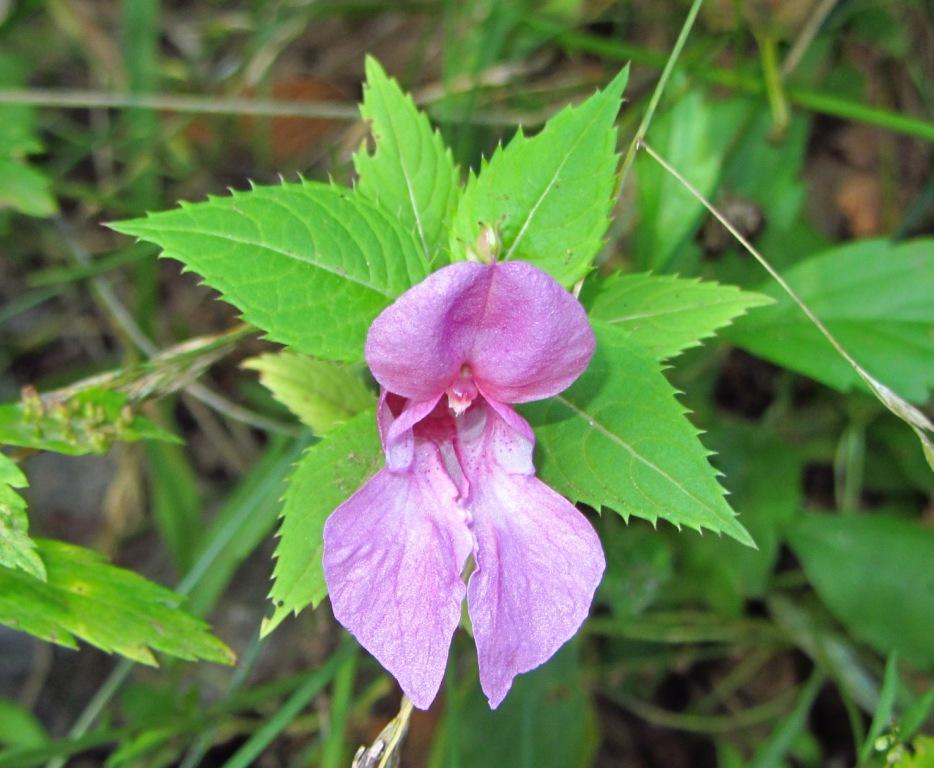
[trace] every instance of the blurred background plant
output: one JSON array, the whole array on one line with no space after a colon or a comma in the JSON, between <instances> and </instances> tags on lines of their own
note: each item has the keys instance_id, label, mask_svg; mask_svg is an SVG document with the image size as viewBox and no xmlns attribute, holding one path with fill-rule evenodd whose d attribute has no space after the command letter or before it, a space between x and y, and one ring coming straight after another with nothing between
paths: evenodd
<instances>
[{"instance_id":1,"label":"blurred background plant","mask_svg":"<svg viewBox=\"0 0 934 768\"><path fill-rule=\"evenodd\" d=\"M682 0L557 0L174 2L165 0L0 2L0 401L0 444L0 521L5 543L29 527L41 557L0 547L0 620L38 604L29 632L75 646L75 636L127 658L63 649L12 628L0 628L0 765L348 766L358 744L371 742L400 708L395 686L368 656L343 639L326 606L304 613L261 641L283 480L302 449L314 439L259 382L281 393L302 363L258 356L272 349L174 263L103 228L102 223L283 176L353 180L350 155L368 135L357 111L365 52L375 54L437 122L462 168L473 167L520 124L532 131L566 102L580 100L631 60L632 75L620 121L623 152L635 132L691 4ZM668 373L700 428L758 552L729 541L603 515L600 526L609 565L592 617L580 637L543 668L522 678L499 711L491 713L480 695L469 638L456 636L444 692L430 712L413 714L401 758L404 766L714 766L934 765L934 740L924 735L934 701L934 479L914 435L869 395L748 255L684 188L647 154L638 152L620 197L600 268L697 276L767 292L779 299L678 360ZM934 138L934 9L922 0L711 0L704 4L649 128L647 142L718 206L793 283L857 358L915 405L929 404L934 372L934 189L931 143ZM135 636L125 616L150 605L164 641ZM204 617L239 658L234 668L170 658L229 661L229 652L196 617ZM184 614L171 594L89 552L187 595ZM25 572L47 569L46 592L28 592ZM309 422L346 417L311 404Z\"/></svg>"}]
</instances>

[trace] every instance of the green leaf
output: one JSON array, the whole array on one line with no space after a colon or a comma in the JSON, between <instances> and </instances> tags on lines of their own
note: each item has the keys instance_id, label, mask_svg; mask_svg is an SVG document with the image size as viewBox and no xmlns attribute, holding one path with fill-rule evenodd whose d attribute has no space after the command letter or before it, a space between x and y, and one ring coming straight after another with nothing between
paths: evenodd
<instances>
[{"instance_id":1,"label":"green leaf","mask_svg":"<svg viewBox=\"0 0 934 768\"><path fill-rule=\"evenodd\" d=\"M601 282L597 294L590 305L590 316L609 325L642 347L659 360L670 358L688 348L696 346L750 308L772 303L772 298L760 294L742 291L736 287L674 276L644 274L616 274Z\"/></svg>"},{"instance_id":2,"label":"green leaf","mask_svg":"<svg viewBox=\"0 0 934 768\"><path fill-rule=\"evenodd\" d=\"M275 581L269 597L275 605L274 615L262 623L261 635L271 633L291 612L296 614L309 604L316 606L327 594L321 561L323 549L323 528L327 517L382 465L383 458L376 432L374 411L369 408L334 430L325 439L309 448L298 463L288 483L279 534L280 539L276 552Z\"/></svg>"},{"instance_id":3,"label":"green leaf","mask_svg":"<svg viewBox=\"0 0 934 768\"><path fill-rule=\"evenodd\" d=\"M438 132L433 130L426 115L417 109L411 97L403 92L396 81L388 77L376 59L368 56L366 60L366 81L361 108L361 116L369 122L375 143L375 151L370 155L363 148L354 155L354 165L359 177L358 190L395 217L408 229L416 233L418 241L429 263L433 262L442 248L460 193L458 174L451 155Z\"/></svg>"},{"instance_id":4,"label":"green leaf","mask_svg":"<svg viewBox=\"0 0 934 768\"><path fill-rule=\"evenodd\" d=\"M25 476L14 462L4 454L0 452L0 567L20 569L40 580L45 580L46 576L44 564L35 549L35 544L28 534L28 518L26 512L26 501L13 489L26 487L28 483Z\"/></svg>"},{"instance_id":5,"label":"green leaf","mask_svg":"<svg viewBox=\"0 0 934 768\"><path fill-rule=\"evenodd\" d=\"M48 735L40 722L31 712L8 699L0 698L0 745L27 748L44 746L49 740Z\"/></svg>"},{"instance_id":6,"label":"green leaf","mask_svg":"<svg viewBox=\"0 0 934 768\"><path fill-rule=\"evenodd\" d=\"M42 144L38 137L35 110L30 106L22 104L2 104L0 108L0 154L5 157L19 157L43 151ZM26 62L4 51L0 51L0 88L11 88L15 89L23 87L30 69Z\"/></svg>"},{"instance_id":7,"label":"green leaf","mask_svg":"<svg viewBox=\"0 0 934 768\"><path fill-rule=\"evenodd\" d=\"M811 237L791 237L794 229L801 226L801 212L807 202L808 187L802 176L811 130L811 116L802 112L795 112L780 142L773 140L774 123L770 111L761 109L746 97L738 97L753 109L748 126L742 129L725 157L720 187L728 192L731 198L757 203L765 213L763 231L755 240L760 251L770 254L770 263L782 270L801 257L812 254L814 249L802 251L811 247ZM761 267L743 255L738 255L732 265L720 264L729 270L740 265L753 276L755 284L761 280ZM730 237L735 254L740 253L740 246Z\"/></svg>"},{"instance_id":8,"label":"green leaf","mask_svg":"<svg viewBox=\"0 0 934 768\"><path fill-rule=\"evenodd\" d=\"M42 150L42 144L38 137L34 110L29 106L21 104L0 104L0 210L7 208L29 215L41 217L49 216L57 212L58 205L50 190L52 184L46 175L28 165L24 157ZM25 62L0 52L0 88L18 88L23 86L29 67Z\"/></svg>"},{"instance_id":9,"label":"green leaf","mask_svg":"<svg viewBox=\"0 0 934 768\"><path fill-rule=\"evenodd\" d=\"M154 651L189 660L200 659L232 665L235 656L221 641L211 635L207 625L177 607L182 598L169 590L134 573L109 564L96 552L62 542L39 539L36 543L47 570L47 582L42 582L18 571L0 567L0 623L67 647L77 648L76 637L109 653L116 652L142 664L156 665Z\"/></svg>"},{"instance_id":10,"label":"green leaf","mask_svg":"<svg viewBox=\"0 0 934 768\"><path fill-rule=\"evenodd\" d=\"M257 188L194 204L183 203L180 208L112 225L115 230L158 244L168 257L181 261L240 310L247 321L267 332L268 337L308 354L329 359L355 361L360 359L367 329L375 316L401 293L427 275L427 263L413 235L392 216L356 192L313 182L304 182Z\"/></svg>"},{"instance_id":11,"label":"green leaf","mask_svg":"<svg viewBox=\"0 0 934 768\"><path fill-rule=\"evenodd\" d=\"M787 281L866 371L902 396L915 403L924 403L934 382L934 301L934 238L897 244L883 240L868 240L833 248L793 267L784 274ZM738 321L723 334L746 350L842 391L866 387L855 370L844 360L779 286L770 283L759 289L777 299L774 304Z\"/></svg>"},{"instance_id":12,"label":"green leaf","mask_svg":"<svg viewBox=\"0 0 934 768\"><path fill-rule=\"evenodd\" d=\"M917 739L913 742L911 751L901 750L896 762L890 763L895 768L934 768L934 737L923 735L919 735Z\"/></svg>"},{"instance_id":13,"label":"green leaf","mask_svg":"<svg viewBox=\"0 0 934 768\"><path fill-rule=\"evenodd\" d=\"M626 524L616 515L603 515L599 521L598 530L606 558L606 569L598 591L598 600L608 606L614 619L621 622L630 623L666 593L666 589L675 575L671 543L647 525Z\"/></svg>"},{"instance_id":14,"label":"green leaf","mask_svg":"<svg viewBox=\"0 0 934 768\"><path fill-rule=\"evenodd\" d=\"M48 217L58 212L58 204L51 192L51 182L45 174L29 166L23 161L0 157L0 209L8 208L27 215L38 217Z\"/></svg>"},{"instance_id":15,"label":"green leaf","mask_svg":"<svg viewBox=\"0 0 934 768\"><path fill-rule=\"evenodd\" d=\"M65 400L48 403L36 394L25 395L22 402L0 405L0 444L52 451L69 455L81 455L89 453L105 453L116 440L129 442L148 439L178 442L178 438L142 417L135 415L127 404L127 395L113 391L93 388L81 391Z\"/></svg>"},{"instance_id":16,"label":"green leaf","mask_svg":"<svg viewBox=\"0 0 934 768\"><path fill-rule=\"evenodd\" d=\"M372 404L373 396L364 384L359 374L348 368L330 362L318 360L289 351L282 351L263 355L244 361L243 367L260 372L260 380L276 399L288 408L318 435L324 434Z\"/></svg>"},{"instance_id":17,"label":"green leaf","mask_svg":"<svg viewBox=\"0 0 934 768\"><path fill-rule=\"evenodd\" d=\"M911 664L926 670L934 669L934 570L934 530L907 519L877 512L860 515L806 515L790 529L790 543L815 590L836 618L846 625L854 636L885 654L895 651Z\"/></svg>"},{"instance_id":18,"label":"green leaf","mask_svg":"<svg viewBox=\"0 0 934 768\"><path fill-rule=\"evenodd\" d=\"M698 440L698 430L691 424L656 361L624 335L600 321L594 321L597 350L587 370L568 390L550 399L520 408L534 428L538 443L538 467L541 478L573 501L613 509L627 519L631 514L654 523L659 517L677 526L724 532L744 544L755 546L726 501L715 471L708 461L709 453Z\"/></svg>"},{"instance_id":19,"label":"green leaf","mask_svg":"<svg viewBox=\"0 0 934 768\"><path fill-rule=\"evenodd\" d=\"M731 504L737 511L757 546L755 551L734 542L720 542L708 537L693 537L683 543L680 551L682 573L687 575L683 582L693 599L710 605L727 615L742 615L748 598L762 599L768 594L772 572L779 555L783 530L802 509L801 481L804 461L793 447L759 425L719 423L704 439L717 452L713 462L722 472Z\"/></svg>"},{"instance_id":20,"label":"green leaf","mask_svg":"<svg viewBox=\"0 0 934 768\"><path fill-rule=\"evenodd\" d=\"M543 269L564 285L570 286L586 274L602 244L614 198L618 157L616 153L617 133L614 125L629 72L625 67L608 86L577 107L568 107L549 120L541 132L529 139L520 130L504 149L499 147L478 175L471 174L452 226L452 259L465 260L484 227L494 227L501 238L504 259L524 259Z\"/></svg>"},{"instance_id":21,"label":"green leaf","mask_svg":"<svg viewBox=\"0 0 934 768\"><path fill-rule=\"evenodd\" d=\"M917 697L911 705L906 708L900 722L900 735L906 740L912 738L924 725L934 708L934 688L930 688L927 692Z\"/></svg>"},{"instance_id":22,"label":"green leaf","mask_svg":"<svg viewBox=\"0 0 934 768\"><path fill-rule=\"evenodd\" d=\"M108 756L103 768L122 768L126 766L154 766L171 764L179 752L168 743L177 735L177 729L171 726L148 728L121 741L115 750Z\"/></svg>"}]
</instances>

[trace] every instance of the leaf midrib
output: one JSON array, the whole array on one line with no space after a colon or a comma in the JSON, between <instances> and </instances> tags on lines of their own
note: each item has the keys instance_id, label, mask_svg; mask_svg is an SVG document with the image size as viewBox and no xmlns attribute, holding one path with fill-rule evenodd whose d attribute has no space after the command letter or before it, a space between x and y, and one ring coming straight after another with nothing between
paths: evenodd
<instances>
[{"instance_id":1,"label":"leaf midrib","mask_svg":"<svg viewBox=\"0 0 934 768\"><path fill-rule=\"evenodd\" d=\"M278 248L270 244L245 238L233 236L228 233L219 233L196 228L171 227L159 226L153 235L157 236L162 233L185 235L197 235L214 238L240 245L262 249L316 268L329 273L341 279L358 285L382 296L389 299L394 299L396 295L350 274L345 271L338 270L316 261L303 257L297 253L284 249ZM146 229L137 231L141 237L146 237ZM170 255L174 250L162 247ZM181 261L188 262L193 260L182 257Z\"/></svg>"},{"instance_id":2,"label":"leaf midrib","mask_svg":"<svg viewBox=\"0 0 934 768\"><path fill-rule=\"evenodd\" d=\"M556 183L559 176L571 156L576 150L592 127L601 117L601 110L595 110L594 116L580 132L575 142L565 154L561 162L537 200L530 210L515 239L505 255L504 260L510 260L529 227L538 210Z\"/></svg>"},{"instance_id":3,"label":"leaf midrib","mask_svg":"<svg viewBox=\"0 0 934 768\"><path fill-rule=\"evenodd\" d=\"M594 315L595 319L599 319L603 322L613 325L636 320L648 319L670 315L693 312L697 310L730 306L737 306L741 309L747 309L751 307L739 297L718 301L678 306L663 310L610 318L600 317L598 313ZM757 303L751 306L760 306Z\"/></svg>"},{"instance_id":4,"label":"leaf midrib","mask_svg":"<svg viewBox=\"0 0 934 768\"><path fill-rule=\"evenodd\" d=\"M697 497L656 464L640 454L628 443L590 415L578 407L562 395L556 395L555 400L561 403L577 417L628 452L631 456L662 477L689 498L711 513L718 519L724 521L723 513L710 506L707 502ZM727 524L736 522L731 516L725 519Z\"/></svg>"},{"instance_id":5,"label":"leaf midrib","mask_svg":"<svg viewBox=\"0 0 934 768\"><path fill-rule=\"evenodd\" d=\"M400 133L397 129L391 110L381 96L388 127L392 131L397 149L396 153L405 184L411 206L415 219L416 227L426 260L431 260L430 250L427 241L424 225L421 218L421 212L415 195L414 186L409 174L409 170L402 150L403 144ZM419 135L419 146L421 146L421 135ZM416 114L416 123L419 118Z\"/></svg>"}]
</instances>

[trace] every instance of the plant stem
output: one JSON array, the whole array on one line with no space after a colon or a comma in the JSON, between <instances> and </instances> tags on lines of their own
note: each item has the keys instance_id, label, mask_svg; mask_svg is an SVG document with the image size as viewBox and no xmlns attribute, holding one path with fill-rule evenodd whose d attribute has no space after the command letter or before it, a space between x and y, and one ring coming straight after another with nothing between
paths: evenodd
<instances>
[{"instance_id":1,"label":"plant stem","mask_svg":"<svg viewBox=\"0 0 934 768\"><path fill-rule=\"evenodd\" d=\"M668 81L687 40L704 0L694 0L676 41L669 55L642 120L624 158L620 172L617 187L617 197L624 184L635 158L639 146L645 137Z\"/></svg>"},{"instance_id":2,"label":"plant stem","mask_svg":"<svg viewBox=\"0 0 934 768\"><path fill-rule=\"evenodd\" d=\"M772 138L779 139L785 134L790 120L789 110L778 62L777 40L770 32L757 37L765 83L766 93L773 121Z\"/></svg>"}]
</instances>

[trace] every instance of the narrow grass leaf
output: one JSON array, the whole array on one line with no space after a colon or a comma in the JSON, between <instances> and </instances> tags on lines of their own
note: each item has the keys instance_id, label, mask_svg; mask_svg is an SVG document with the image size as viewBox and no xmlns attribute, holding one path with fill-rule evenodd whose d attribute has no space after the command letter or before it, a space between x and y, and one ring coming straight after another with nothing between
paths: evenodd
<instances>
[{"instance_id":1,"label":"narrow grass leaf","mask_svg":"<svg viewBox=\"0 0 934 768\"><path fill-rule=\"evenodd\" d=\"M859 754L859 765L865 764L871 757L876 739L888 728L892 725L896 698L898 690L898 651L893 651L888 657L878 704L865 739Z\"/></svg>"},{"instance_id":2,"label":"narrow grass leaf","mask_svg":"<svg viewBox=\"0 0 934 768\"><path fill-rule=\"evenodd\" d=\"M249 768L269 745L302 711L309 703L337 674L356 647L354 642L346 638L345 640L323 665L310 673L303 684L288 698L281 708L266 719L263 724L237 751L232 757L223 764L223 768Z\"/></svg>"},{"instance_id":3,"label":"narrow grass leaf","mask_svg":"<svg viewBox=\"0 0 934 768\"><path fill-rule=\"evenodd\" d=\"M825 681L824 674L816 669L803 687L791 711L778 724L771 734L757 749L747 768L782 768L785 764L785 757L792 748L796 740L806 731L808 715Z\"/></svg>"}]
</instances>

